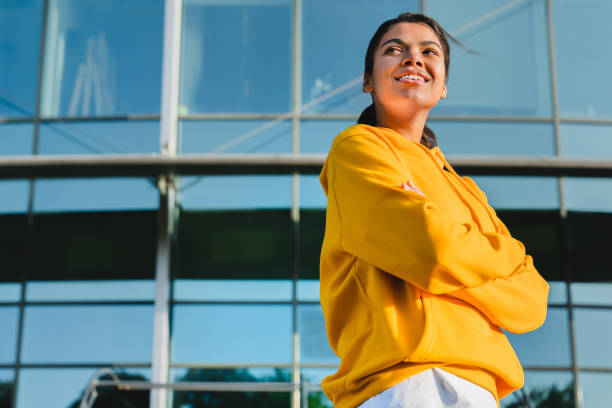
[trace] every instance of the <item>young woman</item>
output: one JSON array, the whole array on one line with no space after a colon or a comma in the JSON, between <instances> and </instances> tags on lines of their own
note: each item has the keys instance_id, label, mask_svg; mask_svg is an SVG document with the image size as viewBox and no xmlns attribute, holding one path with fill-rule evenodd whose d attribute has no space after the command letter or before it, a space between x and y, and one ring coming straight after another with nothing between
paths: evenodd
<instances>
[{"instance_id":1,"label":"young woman","mask_svg":"<svg viewBox=\"0 0 612 408\"><path fill-rule=\"evenodd\" d=\"M524 372L502 329L519 334L536 329L545 320L548 288L520 241L513 238L488 204L485 195L469 177L460 177L444 158L433 132L424 125L430 110L447 94L446 82L450 58L446 32L432 19L423 15L406 13L383 23L373 37L366 53L363 90L372 96L373 104L362 113L358 123L342 132L335 139L319 179L328 197L325 237L321 255L321 300L330 346L341 359L339 371L323 380L322 387L336 407L454 407L497 408L499 399L522 386Z\"/></svg>"}]
</instances>

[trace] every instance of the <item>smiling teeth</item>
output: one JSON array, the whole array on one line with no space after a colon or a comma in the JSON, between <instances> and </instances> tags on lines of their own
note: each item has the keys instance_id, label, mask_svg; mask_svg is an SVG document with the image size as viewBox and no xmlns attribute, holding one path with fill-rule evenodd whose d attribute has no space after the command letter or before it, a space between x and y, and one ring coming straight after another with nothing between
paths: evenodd
<instances>
[{"instance_id":1,"label":"smiling teeth","mask_svg":"<svg viewBox=\"0 0 612 408\"><path fill-rule=\"evenodd\" d=\"M413 74L409 75L404 75L398 79L402 80L405 79L418 80L424 82L424 78L418 75L414 75Z\"/></svg>"}]
</instances>

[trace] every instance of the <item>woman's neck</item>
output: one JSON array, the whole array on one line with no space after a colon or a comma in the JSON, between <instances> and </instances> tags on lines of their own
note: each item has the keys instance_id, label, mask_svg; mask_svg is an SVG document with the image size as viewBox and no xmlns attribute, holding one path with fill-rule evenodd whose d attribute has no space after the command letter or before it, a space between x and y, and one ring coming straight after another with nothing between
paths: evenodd
<instances>
[{"instance_id":1,"label":"woman's neck","mask_svg":"<svg viewBox=\"0 0 612 408\"><path fill-rule=\"evenodd\" d=\"M377 111L377 126L389 128L394 130L406 138L416 143L420 143L427 117L427 113L413 116L408 118L404 117L400 120L397 120L392 117L383 114L379 115Z\"/></svg>"}]
</instances>

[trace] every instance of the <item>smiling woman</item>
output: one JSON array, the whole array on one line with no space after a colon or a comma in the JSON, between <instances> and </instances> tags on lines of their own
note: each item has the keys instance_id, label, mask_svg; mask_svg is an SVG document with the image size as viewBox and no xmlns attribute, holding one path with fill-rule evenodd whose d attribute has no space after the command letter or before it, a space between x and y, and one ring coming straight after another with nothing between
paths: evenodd
<instances>
[{"instance_id":1,"label":"smiling woman","mask_svg":"<svg viewBox=\"0 0 612 408\"><path fill-rule=\"evenodd\" d=\"M319 179L328 198L325 235L321 255L320 296L330 348L342 359L337 373L325 378L321 386L336 407L433 407L497 408L500 399L523 385L522 367L503 330L515 333L533 331L545 320L548 285L539 274L521 242L512 237L474 181L456 173L439 148L435 134L425 125L430 111L447 93L446 82L450 60L447 33L437 22L425 15L406 13L383 23L370 41L365 60L363 91L371 95L373 103L362 114L357 125L350 126L335 138Z\"/></svg>"}]
</instances>

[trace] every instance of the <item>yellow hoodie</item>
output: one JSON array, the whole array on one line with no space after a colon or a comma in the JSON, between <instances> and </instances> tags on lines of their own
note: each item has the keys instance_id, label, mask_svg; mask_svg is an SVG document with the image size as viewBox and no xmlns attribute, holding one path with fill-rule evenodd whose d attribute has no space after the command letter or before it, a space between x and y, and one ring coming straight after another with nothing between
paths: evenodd
<instances>
[{"instance_id":1,"label":"yellow hoodie","mask_svg":"<svg viewBox=\"0 0 612 408\"><path fill-rule=\"evenodd\" d=\"M320 264L321 298L329 343L341 360L339 371L323 380L322 387L336 408L354 407L376 394L419 372L435 366L466 379L489 390L498 400L523 385L523 370L502 329L517 333L534 330L545 321L549 286L536 270L522 243L513 238L488 204L484 194L469 177L459 177L446 160L438 147L431 149L411 141L391 129L355 124L336 137L319 178L328 198L326 226Z\"/></svg>"}]
</instances>

